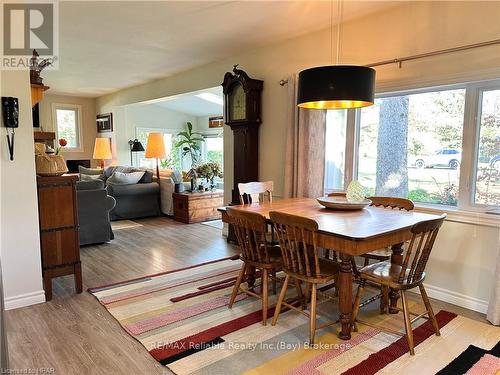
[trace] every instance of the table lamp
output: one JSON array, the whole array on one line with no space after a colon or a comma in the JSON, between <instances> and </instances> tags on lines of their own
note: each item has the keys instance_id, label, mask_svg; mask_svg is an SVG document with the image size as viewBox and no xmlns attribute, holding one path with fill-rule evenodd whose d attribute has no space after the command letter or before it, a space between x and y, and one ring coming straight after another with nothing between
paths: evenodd
<instances>
[{"instance_id":1,"label":"table lamp","mask_svg":"<svg viewBox=\"0 0 500 375\"><path fill-rule=\"evenodd\" d=\"M161 133L149 133L148 135L145 154L145 158L156 158L156 170L158 182L159 184L159 159L167 157L166 156L163 134Z\"/></svg>"},{"instance_id":2,"label":"table lamp","mask_svg":"<svg viewBox=\"0 0 500 375\"><path fill-rule=\"evenodd\" d=\"M129 141L128 143L130 147L130 154L131 166L133 166L133 152L140 152L145 151L143 146L141 142L136 139L132 140L134 141L130 140Z\"/></svg>"},{"instance_id":3,"label":"table lamp","mask_svg":"<svg viewBox=\"0 0 500 375\"><path fill-rule=\"evenodd\" d=\"M108 138L96 138L95 141L93 156L93 159L100 159L99 164L100 168L104 168L104 160L108 160L112 159L112 154L110 144L110 139Z\"/></svg>"}]
</instances>

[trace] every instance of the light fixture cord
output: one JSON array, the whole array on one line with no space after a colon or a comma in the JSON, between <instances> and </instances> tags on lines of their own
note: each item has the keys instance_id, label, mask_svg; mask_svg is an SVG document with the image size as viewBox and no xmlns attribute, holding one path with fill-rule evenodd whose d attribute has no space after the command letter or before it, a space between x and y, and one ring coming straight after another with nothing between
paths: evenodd
<instances>
[{"instance_id":1,"label":"light fixture cord","mask_svg":"<svg viewBox=\"0 0 500 375\"><path fill-rule=\"evenodd\" d=\"M340 63L342 51L342 37L343 29L342 25L343 17L343 0L337 0L338 21L337 28L337 42L336 61L336 65L339 65ZM333 20L332 22L332 31L333 29ZM333 14L332 17L333 19Z\"/></svg>"}]
</instances>

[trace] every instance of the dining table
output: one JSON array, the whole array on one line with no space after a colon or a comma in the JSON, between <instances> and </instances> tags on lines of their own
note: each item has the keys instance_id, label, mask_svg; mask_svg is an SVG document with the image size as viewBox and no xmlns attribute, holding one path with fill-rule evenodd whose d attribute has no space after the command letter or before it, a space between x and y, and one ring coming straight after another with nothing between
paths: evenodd
<instances>
[{"instance_id":1,"label":"dining table","mask_svg":"<svg viewBox=\"0 0 500 375\"><path fill-rule=\"evenodd\" d=\"M338 290L339 298L339 321L342 326L338 336L344 340L349 340L351 336L351 316L353 308L352 296L353 282L352 257L362 255L372 251L390 247L392 251L391 260L393 264L401 265L403 261L403 244L411 238L411 227L422 221L438 218L440 216L418 212L371 206L356 210L335 210L326 208L319 204L316 199L308 198L289 198L260 203L230 206L230 208L259 213L271 224L269 212L278 211L315 220L318 224L318 244L322 249L334 250L338 252L340 260L340 269ZM398 313L396 308L399 294L392 290L389 295L390 299L389 313ZM225 206L217 209L222 215L223 222L229 222Z\"/></svg>"}]
</instances>

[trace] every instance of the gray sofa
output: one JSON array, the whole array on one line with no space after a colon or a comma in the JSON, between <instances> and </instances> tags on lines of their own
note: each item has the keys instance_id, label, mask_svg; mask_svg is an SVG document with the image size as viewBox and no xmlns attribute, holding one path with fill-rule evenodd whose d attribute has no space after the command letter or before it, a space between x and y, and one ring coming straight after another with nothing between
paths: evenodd
<instances>
[{"instance_id":1,"label":"gray sofa","mask_svg":"<svg viewBox=\"0 0 500 375\"><path fill-rule=\"evenodd\" d=\"M143 177L137 184L123 185L107 184L106 189L109 195L115 198L116 205L110 214L111 220L131 219L147 217L160 215L160 191L159 184L152 179L153 174L147 170ZM114 166L105 169L104 176L106 180L116 171L125 172L144 171L144 169L130 167Z\"/></svg>"},{"instance_id":2,"label":"gray sofa","mask_svg":"<svg viewBox=\"0 0 500 375\"><path fill-rule=\"evenodd\" d=\"M78 211L80 231L80 245L84 245L107 242L115 238L110 223L110 216L109 212L115 207L115 199L108 195L102 180L94 180L92 181L80 181L76 183Z\"/></svg>"}]
</instances>

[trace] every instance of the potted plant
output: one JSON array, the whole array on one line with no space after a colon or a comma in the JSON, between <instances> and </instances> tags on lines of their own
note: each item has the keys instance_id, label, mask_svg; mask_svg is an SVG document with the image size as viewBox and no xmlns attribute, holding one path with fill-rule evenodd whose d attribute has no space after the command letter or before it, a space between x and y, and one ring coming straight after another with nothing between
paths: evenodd
<instances>
[{"instance_id":1,"label":"potted plant","mask_svg":"<svg viewBox=\"0 0 500 375\"><path fill-rule=\"evenodd\" d=\"M191 185L192 191L194 191L195 183L196 177L197 179L196 166L201 155L200 143L205 141L201 133L193 132L193 127L191 122L187 122L187 129L177 134L178 139L175 146L181 148L183 157L190 155L189 156L191 160L191 168L188 173L191 179Z\"/></svg>"},{"instance_id":2,"label":"potted plant","mask_svg":"<svg viewBox=\"0 0 500 375\"><path fill-rule=\"evenodd\" d=\"M196 171L199 177L205 178L208 184L210 181L210 188L213 190L215 186L214 182L214 178L217 177L222 178L223 176L222 169L218 162L211 161L201 165L197 167Z\"/></svg>"}]
</instances>

